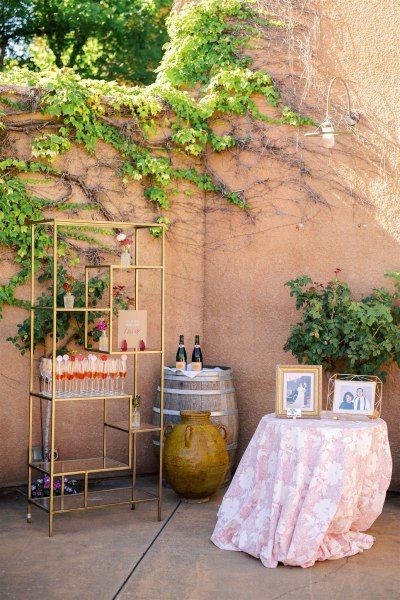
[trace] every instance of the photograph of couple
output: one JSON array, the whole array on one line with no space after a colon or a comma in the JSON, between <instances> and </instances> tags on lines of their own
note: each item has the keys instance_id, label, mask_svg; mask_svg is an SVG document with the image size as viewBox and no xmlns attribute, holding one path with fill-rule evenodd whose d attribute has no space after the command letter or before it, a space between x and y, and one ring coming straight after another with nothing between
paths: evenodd
<instances>
[{"instance_id":1,"label":"photograph of couple","mask_svg":"<svg viewBox=\"0 0 400 600\"><path fill-rule=\"evenodd\" d=\"M287 374L285 380L285 393L284 391L285 404L284 409L291 408L312 409L311 405L312 389L312 375L303 375L299 377L297 374L293 375Z\"/></svg>"},{"instance_id":2,"label":"photograph of couple","mask_svg":"<svg viewBox=\"0 0 400 600\"><path fill-rule=\"evenodd\" d=\"M375 391L375 382L355 381L344 381L336 380L335 384L334 403L333 408L334 412L371 415L374 409Z\"/></svg>"}]
</instances>

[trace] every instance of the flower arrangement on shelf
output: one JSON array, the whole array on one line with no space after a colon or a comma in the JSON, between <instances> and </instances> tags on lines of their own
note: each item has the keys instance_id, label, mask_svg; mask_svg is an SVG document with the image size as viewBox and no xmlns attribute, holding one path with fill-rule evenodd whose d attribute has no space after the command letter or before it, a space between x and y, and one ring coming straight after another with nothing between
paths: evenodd
<instances>
[{"instance_id":1,"label":"flower arrangement on shelf","mask_svg":"<svg viewBox=\"0 0 400 600\"><path fill-rule=\"evenodd\" d=\"M72 276L70 275L65 275L65 280L62 286L66 294L72 294L73 291L77 280Z\"/></svg>"},{"instance_id":2,"label":"flower arrangement on shelf","mask_svg":"<svg viewBox=\"0 0 400 600\"><path fill-rule=\"evenodd\" d=\"M31 484L31 493L32 497L50 497L50 482L51 480L49 475L45 475L44 478L38 479ZM79 491L79 485L77 481L73 479L69 480L65 476L64 481L64 494L77 494ZM62 484L60 478L58 478L53 480L53 495L61 495L61 490Z\"/></svg>"},{"instance_id":3,"label":"flower arrangement on shelf","mask_svg":"<svg viewBox=\"0 0 400 600\"><path fill-rule=\"evenodd\" d=\"M64 304L65 308L74 308L74 297L72 293L74 288L77 281L74 277L70 275L66 275L62 286L65 292L64 299Z\"/></svg>"},{"instance_id":4,"label":"flower arrangement on shelf","mask_svg":"<svg viewBox=\"0 0 400 600\"><path fill-rule=\"evenodd\" d=\"M100 318L96 327L97 330L100 331L105 331L107 328L107 323L105 319L104 318Z\"/></svg>"},{"instance_id":5,"label":"flower arrangement on shelf","mask_svg":"<svg viewBox=\"0 0 400 600\"><path fill-rule=\"evenodd\" d=\"M139 428L140 426L140 414L139 409L141 402L141 396L139 395L135 395L132 400L132 428Z\"/></svg>"},{"instance_id":6,"label":"flower arrangement on shelf","mask_svg":"<svg viewBox=\"0 0 400 600\"><path fill-rule=\"evenodd\" d=\"M96 327L96 328L100 335L99 342L99 350L105 352L109 351L108 344L109 346L109 341L107 333L107 322L105 318L100 318Z\"/></svg>"},{"instance_id":7,"label":"flower arrangement on shelf","mask_svg":"<svg viewBox=\"0 0 400 600\"><path fill-rule=\"evenodd\" d=\"M133 240L128 238L125 234L121 233L116 236L119 243L122 249L122 251L124 251L128 252L130 247L133 242Z\"/></svg>"}]
</instances>

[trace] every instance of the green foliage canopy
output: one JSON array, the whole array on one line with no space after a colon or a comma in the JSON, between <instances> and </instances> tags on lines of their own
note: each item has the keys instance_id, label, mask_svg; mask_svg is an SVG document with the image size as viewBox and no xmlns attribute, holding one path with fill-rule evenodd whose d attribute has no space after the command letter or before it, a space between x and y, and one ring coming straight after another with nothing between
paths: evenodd
<instances>
[{"instance_id":1,"label":"green foliage canopy","mask_svg":"<svg viewBox=\"0 0 400 600\"><path fill-rule=\"evenodd\" d=\"M173 0L10 0L0 8L0 54L3 58L0 68L4 65L6 51L10 59L5 63L24 65L36 70L50 66L74 68L84 77L149 84L155 78L154 70L161 60L163 44L167 41L165 18L171 7Z\"/></svg>"}]
</instances>

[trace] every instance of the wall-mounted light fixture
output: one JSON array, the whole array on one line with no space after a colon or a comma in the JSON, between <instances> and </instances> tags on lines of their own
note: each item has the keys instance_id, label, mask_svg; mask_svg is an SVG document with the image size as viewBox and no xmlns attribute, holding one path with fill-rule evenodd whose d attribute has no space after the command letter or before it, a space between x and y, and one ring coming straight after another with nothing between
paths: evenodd
<instances>
[{"instance_id":1,"label":"wall-mounted light fixture","mask_svg":"<svg viewBox=\"0 0 400 600\"><path fill-rule=\"evenodd\" d=\"M326 106L326 113L323 122L318 126L314 132L303 134L308 137L321 137L323 142L326 147L331 148L334 146L336 136L352 134L355 126L359 119L359 114L351 108L351 105L349 89L346 81L339 77L335 77L330 82L327 95ZM344 120L347 126L347 129L340 130L335 128L332 117L330 115L330 97L332 86L337 81L342 83L346 91L347 99L347 112L344 117Z\"/></svg>"}]
</instances>

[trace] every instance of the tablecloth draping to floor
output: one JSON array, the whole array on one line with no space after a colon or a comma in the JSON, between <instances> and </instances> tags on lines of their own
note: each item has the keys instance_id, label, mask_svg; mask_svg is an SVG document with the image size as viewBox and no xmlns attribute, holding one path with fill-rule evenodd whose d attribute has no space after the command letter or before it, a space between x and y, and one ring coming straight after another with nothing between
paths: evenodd
<instances>
[{"instance_id":1,"label":"tablecloth draping to floor","mask_svg":"<svg viewBox=\"0 0 400 600\"><path fill-rule=\"evenodd\" d=\"M242 551L261 559L265 567L276 567L278 563L308 567L318 561L351 556L372 546L374 537L360 532L367 530L381 513L391 475L392 464L386 424L382 419L363 421L331 420L325 413L322 419L277 419L273 413L263 417L243 457L219 510L217 523L211 539L220 549Z\"/></svg>"}]
</instances>

